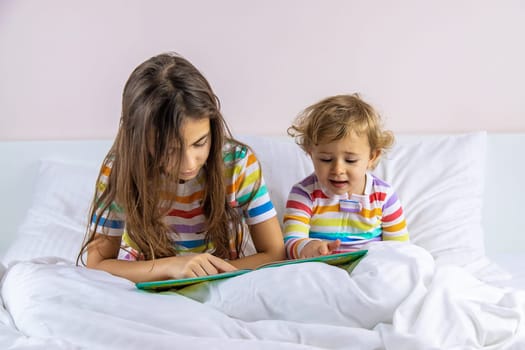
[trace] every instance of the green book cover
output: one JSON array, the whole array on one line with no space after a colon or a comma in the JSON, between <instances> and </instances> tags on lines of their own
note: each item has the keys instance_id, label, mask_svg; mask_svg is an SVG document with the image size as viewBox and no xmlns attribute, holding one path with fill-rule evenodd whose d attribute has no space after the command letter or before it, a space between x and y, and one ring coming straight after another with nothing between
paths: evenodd
<instances>
[{"instance_id":1,"label":"green book cover","mask_svg":"<svg viewBox=\"0 0 525 350\"><path fill-rule=\"evenodd\" d=\"M333 265L343 265L357 260L364 256L367 252L367 250L361 250L357 251L349 252L299 259L295 259L285 260L264 264L254 269L242 269L230 272L225 272L217 274L190 278L163 280L159 281L143 282L136 283L136 287L139 289L151 291L160 291L184 287L190 285L197 283L233 277L253 271L258 269L276 267L293 264L309 262L321 262Z\"/></svg>"}]
</instances>

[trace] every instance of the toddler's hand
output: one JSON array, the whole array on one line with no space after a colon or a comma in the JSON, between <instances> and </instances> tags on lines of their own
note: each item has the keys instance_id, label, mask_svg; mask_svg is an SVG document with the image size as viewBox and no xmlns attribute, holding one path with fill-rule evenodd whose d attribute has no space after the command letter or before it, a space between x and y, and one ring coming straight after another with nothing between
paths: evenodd
<instances>
[{"instance_id":1,"label":"toddler's hand","mask_svg":"<svg viewBox=\"0 0 525 350\"><path fill-rule=\"evenodd\" d=\"M339 239L333 241L317 240L313 240L304 247L301 252L300 258L306 258L319 256L324 255L328 255L330 254L339 247L341 243Z\"/></svg>"}]
</instances>

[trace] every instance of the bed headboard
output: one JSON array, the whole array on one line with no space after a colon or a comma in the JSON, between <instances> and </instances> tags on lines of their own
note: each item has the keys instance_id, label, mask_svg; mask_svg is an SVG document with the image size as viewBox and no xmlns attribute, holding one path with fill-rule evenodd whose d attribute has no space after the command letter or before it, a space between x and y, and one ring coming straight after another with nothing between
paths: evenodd
<instances>
[{"instance_id":1,"label":"bed headboard","mask_svg":"<svg viewBox=\"0 0 525 350\"><path fill-rule=\"evenodd\" d=\"M525 164L519 157L523 158L520 152L525 149L525 134L489 133L486 166L486 186L483 213L483 225L485 232L485 247L488 255L510 252L525 252L525 231L518 222L524 209L525 187L521 185L525 170ZM22 221L31 202L33 187L36 177L40 159L63 160L85 164L99 164L111 145L111 140L74 140L70 141L24 141L0 142L0 160L3 170L0 176L0 187L3 200L0 203L0 256L4 253L10 242L14 239L18 226ZM397 135L400 140L417 140L431 137L431 135Z\"/></svg>"}]
</instances>

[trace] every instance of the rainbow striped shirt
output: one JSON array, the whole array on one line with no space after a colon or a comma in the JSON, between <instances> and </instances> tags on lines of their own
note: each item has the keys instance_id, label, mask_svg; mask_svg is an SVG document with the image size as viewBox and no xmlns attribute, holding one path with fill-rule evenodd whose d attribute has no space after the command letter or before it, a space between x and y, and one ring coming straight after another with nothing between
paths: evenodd
<instances>
[{"instance_id":1,"label":"rainbow striped shirt","mask_svg":"<svg viewBox=\"0 0 525 350\"><path fill-rule=\"evenodd\" d=\"M239 205L238 209L243 217L244 225L254 225L265 221L277 215L269 196L261 171L260 165L254 153L247 147L229 141L224 145L223 150L228 201L233 206ZM176 193L167 191L161 197L168 199L173 199L171 208L164 219L166 223L171 229L170 238L178 254L213 252L213 246L206 247L205 238L205 217L202 210L201 203L204 195L205 183L204 169L201 169L200 173L193 179L176 186ZM122 249L119 259L135 260L142 258L135 245L130 239L125 230L126 215L116 202L111 204L112 210L108 217L108 212L100 213L101 219L96 232L113 236L122 236ZM107 186L108 178L111 171L111 164L107 164L101 171L102 175L97 186L97 197L101 195ZM239 256L231 239L230 249L232 258ZM249 200L259 182L259 187L253 198ZM96 216L92 218L91 228L93 229Z\"/></svg>"},{"instance_id":2,"label":"rainbow striped shirt","mask_svg":"<svg viewBox=\"0 0 525 350\"><path fill-rule=\"evenodd\" d=\"M339 250L333 253L358 250L367 242L378 240L392 240L407 241L409 237L406 223L400 201L391 186L371 173L366 173L365 195L327 196L323 191L316 175L314 173L294 185L289 195L283 219L286 251L289 258L299 258L301 251L307 243L314 239L329 240L339 239L341 243Z\"/></svg>"}]
</instances>

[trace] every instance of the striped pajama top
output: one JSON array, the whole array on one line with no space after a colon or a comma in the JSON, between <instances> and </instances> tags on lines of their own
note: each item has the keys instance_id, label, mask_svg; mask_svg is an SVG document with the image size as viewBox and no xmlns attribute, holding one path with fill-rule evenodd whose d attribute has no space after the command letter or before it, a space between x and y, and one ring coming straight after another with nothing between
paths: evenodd
<instances>
[{"instance_id":1,"label":"striped pajama top","mask_svg":"<svg viewBox=\"0 0 525 350\"><path fill-rule=\"evenodd\" d=\"M260 165L254 153L247 147L228 141L223 148L223 157L225 164L225 174L227 190L227 199L232 206L238 206L245 226L259 224L277 215L269 196L261 171ZM164 219L167 225L171 228L170 237L177 254L200 253L206 252L213 253L213 246L206 247L205 238L205 218L201 205L204 194L205 184L205 169L201 170L195 178L177 185L176 193L167 191L162 194L163 199L172 199L172 206ZM110 207L112 212L95 213L101 217L96 233L114 236L122 236L122 248L119 259L134 260L144 258L126 233L126 215L115 201ZM97 186L97 198L102 194L107 185L111 167L111 163L102 167L100 180ZM239 255L231 238L230 243L230 256L233 260ZM91 226L92 230L97 217L93 216ZM249 200L259 183L258 190L249 202Z\"/></svg>"},{"instance_id":2,"label":"striped pajama top","mask_svg":"<svg viewBox=\"0 0 525 350\"><path fill-rule=\"evenodd\" d=\"M408 241L409 236L402 206L398 197L391 186L371 173L367 173L364 195L327 196L322 188L314 172L291 188L283 218L284 226L285 246L288 258L299 258L302 250L307 243L314 239L327 240L341 240L341 245L335 253L359 250L366 242L381 240L389 240Z\"/></svg>"}]
</instances>

